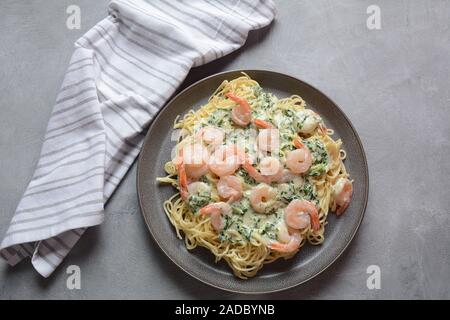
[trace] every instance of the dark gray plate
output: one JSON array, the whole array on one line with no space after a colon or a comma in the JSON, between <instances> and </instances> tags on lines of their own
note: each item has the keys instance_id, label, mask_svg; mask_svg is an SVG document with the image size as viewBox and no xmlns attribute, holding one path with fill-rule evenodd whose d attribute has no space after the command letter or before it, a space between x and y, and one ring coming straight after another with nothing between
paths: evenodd
<instances>
[{"instance_id":1,"label":"dark gray plate","mask_svg":"<svg viewBox=\"0 0 450 320\"><path fill-rule=\"evenodd\" d=\"M215 263L213 255L203 247L191 251L187 250L183 241L178 239L174 230L163 210L163 202L176 192L171 186L158 185L156 177L165 175L164 165L170 158L170 153L175 144L171 139L172 127L176 116L206 103L208 98L225 79L231 80L241 75L240 71L223 72L206 78L190 86L175 97L163 108L150 127L139 158L137 174L137 186L141 210L149 230L156 242L167 256L184 271L202 282L224 290L243 293L264 293L284 290L308 281L326 269L342 254L353 238L363 218L368 196L368 169L365 155L360 139L349 120L337 105L317 89L302 81L290 76L270 71L254 70L242 70L258 82L264 89L280 97L284 97L297 94L304 98L309 108L316 111L323 117L327 126L335 130L335 136L343 139L347 155L346 166L354 180L354 190L353 201L343 216L338 218L333 214L329 215L325 242L319 246L305 245L295 257L289 260L280 260L264 266L255 278L244 280L236 278L228 267L225 262Z\"/></svg>"}]
</instances>

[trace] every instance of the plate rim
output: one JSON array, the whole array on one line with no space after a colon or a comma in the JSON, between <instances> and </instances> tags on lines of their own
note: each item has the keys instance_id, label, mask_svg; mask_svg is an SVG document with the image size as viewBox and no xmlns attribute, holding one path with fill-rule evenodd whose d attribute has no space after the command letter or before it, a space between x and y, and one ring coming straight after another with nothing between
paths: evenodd
<instances>
[{"instance_id":1,"label":"plate rim","mask_svg":"<svg viewBox=\"0 0 450 320\"><path fill-rule=\"evenodd\" d=\"M341 257L353 241L360 227L365 215L367 207L369 191L369 183L370 179L367 159L365 151L360 137L354 126L348 117L334 100L317 88L309 83L287 73L264 69L234 69L215 73L196 81L170 98L158 112L152 120L148 128L138 157L136 173L136 184L137 194L140 212L144 219L147 228L152 238L156 243L164 254L168 258L180 269L193 278L209 286L225 291L235 293L251 295L260 294L266 294L284 291L301 285L309 281L323 273ZM288 77L305 85L318 92L331 102L338 110L346 120L355 136L358 145L362 151L362 155L364 171L367 178L365 185L365 191L363 195L363 202L362 213L355 229L351 235L349 240L336 256L321 270L313 275L299 282L283 288L270 290L258 291L244 291L227 288L207 281L193 274L184 268L171 257L154 235L148 219L145 214L144 206L142 202L141 176L140 171L143 156L142 150L147 142L150 138L150 132L152 128L158 121L163 111L167 108L177 99L186 92L190 90L194 87L212 78L234 73L250 73L255 72L270 74L275 74L281 76Z\"/></svg>"}]
</instances>

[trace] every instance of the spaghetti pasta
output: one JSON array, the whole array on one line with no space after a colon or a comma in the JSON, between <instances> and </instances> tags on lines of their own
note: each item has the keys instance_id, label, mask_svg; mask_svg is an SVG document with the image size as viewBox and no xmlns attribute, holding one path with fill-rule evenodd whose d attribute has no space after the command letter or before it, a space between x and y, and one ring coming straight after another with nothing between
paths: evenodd
<instances>
[{"instance_id":1,"label":"spaghetti pasta","mask_svg":"<svg viewBox=\"0 0 450 320\"><path fill-rule=\"evenodd\" d=\"M207 104L176 119L173 129L181 131L173 159L164 164L167 176L156 179L161 183L170 184L180 191L164 202L164 209L179 238L184 240L187 248L204 247L213 253L217 261L224 259L237 277L244 279L255 276L264 265L280 258L288 259L295 255L304 244L318 245L323 243L328 212L333 211L340 214L347 208L352 196L352 184L343 162L346 156L341 139L333 140L334 131L326 128L321 116L307 108L304 100L299 96L295 95L282 99L264 91L257 82L245 74L237 79L223 82L212 95Z\"/></svg>"}]
</instances>

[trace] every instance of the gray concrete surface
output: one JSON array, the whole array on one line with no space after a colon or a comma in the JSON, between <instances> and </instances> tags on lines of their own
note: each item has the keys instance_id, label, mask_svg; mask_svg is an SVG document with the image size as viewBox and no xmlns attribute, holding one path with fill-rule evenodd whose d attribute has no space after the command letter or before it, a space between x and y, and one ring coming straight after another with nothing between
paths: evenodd
<instances>
[{"instance_id":1,"label":"gray concrete surface","mask_svg":"<svg viewBox=\"0 0 450 320\"><path fill-rule=\"evenodd\" d=\"M279 12L276 23L269 29L252 34L246 46L237 53L192 71L187 83L219 71L241 68L265 68L290 73L322 89L342 107L360 134L367 154L370 172L370 196L366 216L358 234L344 255L328 270L305 285L280 293L249 298L308 299L425 298L450 299L450 181L450 31L450 1L394 0L369 1L355 0L337 1L319 0L313 1L277 0ZM4 233L15 208L33 172L50 112L72 51L72 43L105 15L108 1L68 0L35 0L25 1L1 0L0 5L0 58L1 66L0 91L0 235ZM242 298L242 296L210 288L184 274L163 255L150 238L139 212L135 187L134 166L108 205L106 222L100 227L90 229L61 266L50 279L43 279L26 262L13 269L0 262L0 299L141 298ZM65 8L71 4L80 5L82 15L82 29L72 31L65 28ZM372 3L381 7L382 30L368 30L366 26L366 9ZM81 266L82 289L70 291L66 287L66 268L73 264ZM368 265L378 265L381 269L381 290L369 290L366 286Z\"/></svg>"}]
</instances>

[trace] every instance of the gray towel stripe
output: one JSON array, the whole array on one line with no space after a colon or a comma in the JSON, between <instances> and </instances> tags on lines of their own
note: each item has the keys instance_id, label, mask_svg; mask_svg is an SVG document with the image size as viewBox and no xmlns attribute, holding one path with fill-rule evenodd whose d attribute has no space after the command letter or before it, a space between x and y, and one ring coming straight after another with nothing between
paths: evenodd
<instances>
[{"instance_id":1,"label":"gray towel stripe","mask_svg":"<svg viewBox=\"0 0 450 320\"><path fill-rule=\"evenodd\" d=\"M178 4L178 6L174 6L174 5L167 1L163 3L177 12L190 17L191 18L200 22L204 25L210 28L210 30L222 36L222 38L226 39L230 39L234 42L235 39L228 34L224 32L220 29L221 24L215 25L214 25L208 22L208 21L201 18L200 15L196 15L192 14L186 10L188 8L195 11L202 12L202 10L195 8L191 6L186 3L184 3L184 7ZM239 36L238 41L242 40L244 38L241 36ZM181 8L185 9L184 10L179 9ZM154 4L154 1L151 3ZM223 51L222 54L223 56Z\"/></svg>"},{"instance_id":2,"label":"gray towel stripe","mask_svg":"<svg viewBox=\"0 0 450 320\"><path fill-rule=\"evenodd\" d=\"M70 69L66 72L65 76L67 76L67 75L76 71L78 71L88 66L93 66L93 63L87 63L89 64L85 64L76 68Z\"/></svg>"},{"instance_id":3,"label":"gray towel stripe","mask_svg":"<svg viewBox=\"0 0 450 320\"><path fill-rule=\"evenodd\" d=\"M128 56L144 65L148 68L159 73L163 73L162 71L155 68L150 65L149 64L128 52L122 50L114 41L107 31L103 27L99 26L94 29L105 41L108 45L111 51L119 57L131 64L143 72L159 80L160 80L169 85L176 90L176 83L180 81L171 76L169 77L174 81L168 81L167 79L160 76L145 69L130 59L125 56ZM98 28L104 29L104 33L100 32ZM119 53L118 50L124 52L124 54ZM164 75L167 77L169 76Z\"/></svg>"},{"instance_id":4,"label":"gray towel stripe","mask_svg":"<svg viewBox=\"0 0 450 320\"><path fill-rule=\"evenodd\" d=\"M153 102L149 101L145 101L145 104L143 104L139 101L137 99L135 96L126 96L132 100L134 104L134 105L143 110L147 112L152 119L153 115L157 113L159 109L157 107ZM150 110L145 106L151 107L151 110Z\"/></svg>"},{"instance_id":5,"label":"gray towel stripe","mask_svg":"<svg viewBox=\"0 0 450 320\"><path fill-rule=\"evenodd\" d=\"M26 257L25 256L20 249L18 251L17 249L17 254L20 259L21 260L22 260Z\"/></svg>"},{"instance_id":6,"label":"gray towel stripe","mask_svg":"<svg viewBox=\"0 0 450 320\"><path fill-rule=\"evenodd\" d=\"M132 9L137 10L137 11L142 13L146 16L151 17L149 18L155 19L163 23L163 24L167 24L171 26L176 29L179 29L179 27L169 21L168 21L161 17L153 14L147 11L142 8L135 6L133 3L126 0L122 1L117 0L117 3L121 3L120 4ZM121 20L125 18L122 15L118 18Z\"/></svg>"},{"instance_id":7,"label":"gray towel stripe","mask_svg":"<svg viewBox=\"0 0 450 320\"><path fill-rule=\"evenodd\" d=\"M81 235L84 234L77 229L71 229L70 231L79 237L81 237Z\"/></svg>"},{"instance_id":8,"label":"gray towel stripe","mask_svg":"<svg viewBox=\"0 0 450 320\"><path fill-rule=\"evenodd\" d=\"M27 253L27 257L30 256L32 256L33 252L33 251L24 244L21 244L20 247Z\"/></svg>"},{"instance_id":9,"label":"gray towel stripe","mask_svg":"<svg viewBox=\"0 0 450 320\"><path fill-rule=\"evenodd\" d=\"M96 88L94 87L88 87L90 88L86 88L70 96L66 96L61 98L56 101L56 105L58 105L62 103L75 98L87 92L91 92L92 91L96 92Z\"/></svg>"},{"instance_id":10,"label":"gray towel stripe","mask_svg":"<svg viewBox=\"0 0 450 320\"><path fill-rule=\"evenodd\" d=\"M130 123L130 121L123 116L121 112L120 113L121 108L119 108L117 104L113 103L112 100L110 100L104 103L104 105L105 105L120 118L128 125L130 129L137 132L141 130L141 126L138 122L138 125L136 126ZM119 110L119 111L117 110L118 108Z\"/></svg>"},{"instance_id":11,"label":"gray towel stripe","mask_svg":"<svg viewBox=\"0 0 450 320\"><path fill-rule=\"evenodd\" d=\"M99 100L98 99L97 97L92 97L85 99L74 104L65 108L57 108L51 115L52 117L68 111L71 110L73 110L85 105L90 102L95 101Z\"/></svg>"},{"instance_id":12,"label":"gray towel stripe","mask_svg":"<svg viewBox=\"0 0 450 320\"><path fill-rule=\"evenodd\" d=\"M156 56L157 56L162 59L166 59L176 66L181 67L184 71L188 71L191 67L184 61L179 60L179 61L176 60L172 57L155 50L155 45L153 45L153 47L146 46L135 40L130 37L123 32L122 28L118 27L118 33L121 35L131 43L141 48L146 51L151 53ZM148 40L144 37L135 31L134 31L129 28L124 24L121 25L124 26L128 28L128 32L135 35L135 36L148 41L149 42L151 41L149 40Z\"/></svg>"},{"instance_id":13,"label":"gray towel stripe","mask_svg":"<svg viewBox=\"0 0 450 320\"><path fill-rule=\"evenodd\" d=\"M54 238L50 238L52 239L56 242L57 242L59 246L60 246L66 250L69 251L71 248L64 242L60 236L55 236Z\"/></svg>"},{"instance_id":14,"label":"gray towel stripe","mask_svg":"<svg viewBox=\"0 0 450 320\"><path fill-rule=\"evenodd\" d=\"M120 148L115 142L109 139L109 140L106 141L115 149L115 153L119 153L125 158L131 155L132 156L134 157L135 156L131 154L137 150L135 149L129 149L125 150L124 148Z\"/></svg>"},{"instance_id":15,"label":"gray towel stripe","mask_svg":"<svg viewBox=\"0 0 450 320\"><path fill-rule=\"evenodd\" d=\"M47 176L54 172L56 170L60 169L60 168L83 162L87 160L92 160L95 156L104 154L104 152L103 150L81 159L78 159L64 163L54 168L50 171L39 175L33 176L33 179L37 180L45 176Z\"/></svg>"},{"instance_id":16,"label":"gray towel stripe","mask_svg":"<svg viewBox=\"0 0 450 320\"><path fill-rule=\"evenodd\" d=\"M109 62L107 57L105 56L100 48L100 47L94 45L94 44L89 38L85 37L86 41L95 49L96 49L98 54L104 61L104 66L106 66L113 70L124 78L140 87L145 90L152 93L153 94L158 97L161 101L165 101L168 97L162 95L158 92L137 80L116 67L111 63Z\"/></svg>"},{"instance_id":17,"label":"gray towel stripe","mask_svg":"<svg viewBox=\"0 0 450 320\"><path fill-rule=\"evenodd\" d=\"M105 176L106 176L109 178L107 179L112 178L117 179L118 181L122 180L120 178L115 176L114 174L107 171L105 171Z\"/></svg>"},{"instance_id":18,"label":"gray towel stripe","mask_svg":"<svg viewBox=\"0 0 450 320\"><path fill-rule=\"evenodd\" d=\"M57 127L49 127L47 131L47 134L57 131L61 129L66 128L73 125L78 123L89 118L92 118L93 116L102 115L102 113L100 112L93 112L95 113L90 113L90 114L75 120L75 121L69 123L65 123Z\"/></svg>"},{"instance_id":19,"label":"gray towel stripe","mask_svg":"<svg viewBox=\"0 0 450 320\"><path fill-rule=\"evenodd\" d=\"M77 82L70 84L66 85L60 89L59 94L61 94L63 92L72 88L78 88L80 85L90 81L94 82L96 80L92 77L87 77Z\"/></svg>"},{"instance_id":20,"label":"gray towel stripe","mask_svg":"<svg viewBox=\"0 0 450 320\"><path fill-rule=\"evenodd\" d=\"M244 0L240 0L240 4L241 3L245 4L248 8L250 8L255 11L260 15L266 18L267 18L263 12L258 8L260 5L260 3L253 4L255 5L250 4Z\"/></svg>"},{"instance_id":21,"label":"gray towel stripe","mask_svg":"<svg viewBox=\"0 0 450 320\"><path fill-rule=\"evenodd\" d=\"M56 248L50 244L48 240L43 240L45 241L41 241L41 245L42 245L48 249L49 251L47 252L53 254L61 260L64 259L64 256L60 254Z\"/></svg>"},{"instance_id":22,"label":"gray towel stripe","mask_svg":"<svg viewBox=\"0 0 450 320\"><path fill-rule=\"evenodd\" d=\"M91 189L87 191L73 197L69 198L59 201L46 205L18 210L17 209L16 214L15 219L18 214L33 212L54 207L83 197L87 195L94 194L102 191L102 189Z\"/></svg>"},{"instance_id":23,"label":"gray towel stripe","mask_svg":"<svg viewBox=\"0 0 450 320\"><path fill-rule=\"evenodd\" d=\"M104 28L100 25L97 26L104 31L104 33L109 37L104 39L109 39L110 42L114 47L135 60L144 65L148 68L153 70L161 74L161 77L157 79L165 79L161 81L164 81L173 85L173 82L177 83L181 80L168 73L163 70L157 68L144 60L140 58L136 55L131 55L130 51L126 51L118 45L111 34ZM163 77L169 78L174 81L169 81ZM122 38L123 40L128 41L128 39L126 38Z\"/></svg>"},{"instance_id":24,"label":"gray towel stripe","mask_svg":"<svg viewBox=\"0 0 450 320\"><path fill-rule=\"evenodd\" d=\"M101 176L103 176L103 173L95 173L97 174L92 174L74 182L67 184L61 185L51 188L45 189L30 193L25 193L23 197L23 198L28 197L34 195L45 193L51 191L60 189L76 185L82 182L84 182L94 177Z\"/></svg>"},{"instance_id":25,"label":"gray towel stripe","mask_svg":"<svg viewBox=\"0 0 450 320\"><path fill-rule=\"evenodd\" d=\"M160 7L155 4L155 1L154 1L150 3L149 4L158 10L165 13L165 14L173 19L182 25L188 26L191 30L195 31L201 34L211 41L212 42L215 40L209 36L211 35L208 34L200 28L199 28L193 24L189 23L187 19L185 20L184 21L170 13L170 10L165 9ZM215 55L216 60L219 56L223 56L224 54L222 50L219 50L219 54L213 47L213 51Z\"/></svg>"},{"instance_id":26,"label":"gray towel stripe","mask_svg":"<svg viewBox=\"0 0 450 320\"><path fill-rule=\"evenodd\" d=\"M97 124L102 123L103 117L99 116L101 117L98 117L85 123L81 124L76 127L64 132L51 136L47 136L45 137L45 141L46 141L62 136L79 129L84 128L92 124Z\"/></svg>"},{"instance_id":27,"label":"gray towel stripe","mask_svg":"<svg viewBox=\"0 0 450 320\"><path fill-rule=\"evenodd\" d=\"M33 190L39 187L42 187L47 185L51 185L58 182L69 180L83 176L95 170L97 170L101 169L102 173L104 168L103 166L96 166L80 174L75 175L58 179L43 183L34 185L30 187L27 188L27 192L31 190Z\"/></svg>"},{"instance_id":28,"label":"gray towel stripe","mask_svg":"<svg viewBox=\"0 0 450 320\"><path fill-rule=\"evenodd\" d=\"M132 148L136 148L137 146L137 145L133 143L121 136L121 134L110 124L106 121L103 122L105 122L105 126L109 128L121 141L127 145Z\"/></svg>"},{"instance_id":29,"label":"gray towel stripe","mask_svg":"<svg viewBox=\"0 0 450 320\"><path fill-rule=\"evenodd\" d=\"M78 214L71 216L56 223L49 224L42 226L23 229L19 230L15 230L6 234L5 239L10 237L15 234L46 229L62 224L74 219L86 218L94 216L100 216L104 213L98 211L91 211Z\"/></svg>"},{"instance_id":30,"label":"gray towel stripe","mask_svg":"<svg viewBox=\"0 0 450 320\"><path fill-rule=\"evenodd\" d=\"M105 134L106 133L102 132L101 133L88 137L80 141L75 142L58 149L54 150L41 154L41 159L64 151L68 149L83 143L85 143L89 141L91 141L97 137L101 136L105 136Z\"/></svg>"},{"instance_id":31,"label":"gray towel stripe","mask_svg":"<svg viewBox=\"0 0 450 320\"><path fill-rule=\"evenodd\" d=\"M102 206L99 210L103 208L103 201L101 200L89 200L91 201L87 201L79 203L78 203L72 206L59 211L44 215L31 218L29 218L18 220L13 220L10 225L13 226L24 224L31 222L41 221L50 218L57 216L61 216L62 218L66 214L75 209L79 209L86 206L96 205L101 204Z\"/></svg>"},{"instance_id":32,"label":"gray towel stripe","mask_svg":"<svg viewBox=\"0 0 450 320\"><path fill-rule=\"evenodd\" d=\"M239 0L236 2L233 8L229 7L223 3L221 2L216 2L213 0L205 0L207 3L221 11L228 12L231 14L231 12L241 17L243 22L244 22L253 28L254 27L260 27L260 25L255 21L247 16L243 16L240 12L235 10L234 8L236 8L238 3L239 3ZM217 7L219 3L223 8ZM249 23L250 20L253 24Z\"/></svg>"},{"instance_id":33,"label":"gray towel stripe","mask_svg":"<svg viewBox=\"0 0 450 320\"><path fill-rule=\"evenodd\" d=\"M91 145L86 148L72 152L68 154L63 155L62 157L45 163L44 164L40 164L35 168L37 169L41 169L47 167L64 160L72 156L77 155L82 153L86 153L95 149L95 147L100 146L104 146L105 144L105 142L104 141L100 141L96 143Z\"/></svg>"},{"instance_id":34,"label":"gray towel stripe","mask_svg":"<svg viewBox=\"0 0 450 320\"><path fill-rule=\"evenodd\" d=\"M122 114L127 115L127 117L137 126L132 125L131 127L135 129L137 132L141 131L145 124L146 123L140 123L136 118L136 117L131 114L125 107L121 105L123 102L121 103L114 101L114 99L112 99L106 103L104 104L108 105L108 103L121 110L121 112L119 112L120 116L122 116ZM129 105L131 103L124 102L126 103ZM127 120L126 122L129 124L129 123Z\"/></svg>"},{"instance_id":35,"label":"gray towel stripe","mask_svg":"<svg viewBox=\"0 0 450 320\"><path fill-rule=\"evenodd\" d=\"M37 252L38 256L51 266L52 268L56 268L58 266L50 260L49 259L46 255L41 249L42 249L42 246L40 245L38 246L38 250Z\"/></svg>"},{"instance_id":36,"label":"gray towel stripe","mask_svg":"<svg viewBox=\"0 0 450 320\"><path fill-rule=\"evenodd\" d=\"M163 33L158 31L154 29L151 29L137 22L127 18L123 17L122 20L130 24L131 25L136 26L144 30L148 33L155 35L163 39L171 42L187 50L192 51L202 56L202 52L201 52L194 47L190 46L190 45L177 40L176 38L172 38ZM138 33L141 37L143 37L150 41L150 37L149 39L145 34L139 33L136 31L134 32Z\"/></svg>"},{"instance_id":37,"label":"gray towel stripe","mask_svg":"<svg viewBox=\"0 0 450 320\"><path fill-rule=\"evenodd\" d=\"M92 61L92 58L90 57L86 57L88 58L83 58L79 60L74 61L69 64L68 68L69 70L71 66L72 68L72 66L81 62L87 61L89 61L87 60Z\"/></svg>"},{"instance_id":38,"label":"gray towel stripe","mask_svg":"<svg viewBox=\"0 0 450 320\"><path fill-rule=\"evenodd\" d=\"M180 0L185 6L190 8L194 11L202 12L205 15L215 19L215 21L219 22L219 25L222 24L227 27L228 30L237 34L240 38L239 40L245 40L246 36L246 35L242 33L235 27L227 23L227 21L223 19L219 19L218 17L210 16L210 13L204 10L200 7L195 7L190 4L189 1L184 0Z\"/></svg>"},{"instance_id":39,"label":"gray towel stripe","mask_svg":"<svg viewBox=\"0 0 450 320\"><path fill-rule=\"evenodd\" d=\"M132 162L128 162L123 159L120 159L115 156L114 156L108 152L106 152L106 154L107 158L111 161L113 161L119 164L124 165L127 167L131 166L132 164Z\"/></svg>"}]
</instances>

